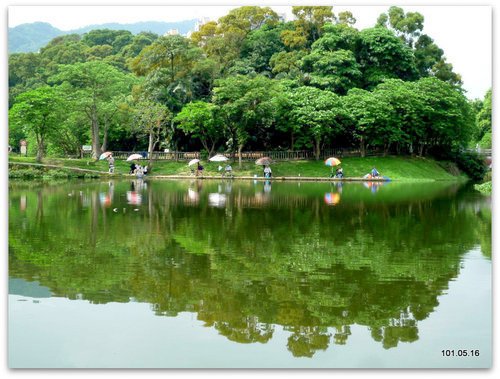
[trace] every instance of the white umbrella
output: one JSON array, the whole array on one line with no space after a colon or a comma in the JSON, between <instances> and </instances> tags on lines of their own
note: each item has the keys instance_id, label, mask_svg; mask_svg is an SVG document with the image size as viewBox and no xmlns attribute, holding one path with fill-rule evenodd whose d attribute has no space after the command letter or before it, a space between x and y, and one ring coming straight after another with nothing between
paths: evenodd
<instances>
[{"instance_id":1,"label":"white umbrella","mask_svg":"<svg viewBox=\"0 0 500 379\"><path fill-rule=\"evenodd\" d=\"M143 159L143 156L140 154L133 154L129 156L126 160L126 161L130 161L139 159Z\"/></svg>"},{"instance_id":2,"label":"white umbrella","mask_svg":"<svg viewBox=\"0 0 500 379\"><path fill-rule=\"evenodd\" d=\"M209 161L214 162L223 162L228 160L230 159L224 156L225 155L218 154L209 159Z\"/></svg>"},{"instance_id":3,"label":"white umbrella","mask_svg":"<svg viewBox=\"0 0 500 379\"><path fill-rule=\"evenodd\" d=\"M193 160L189 161L188 165L190 166L195 164L201 161L198 159L191 159Z\"/></svg>"}]
</instances>

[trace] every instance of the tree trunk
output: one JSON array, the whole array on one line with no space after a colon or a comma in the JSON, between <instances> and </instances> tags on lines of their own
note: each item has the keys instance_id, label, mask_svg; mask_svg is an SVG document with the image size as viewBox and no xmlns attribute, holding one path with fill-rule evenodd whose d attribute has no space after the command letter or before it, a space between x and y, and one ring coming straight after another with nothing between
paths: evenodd
<instances>
[{"instance_id":1,"label":"tree trunk","mask_svg":"<svg viewBox=\"0 0 500 379\"><path fill-rule=\"evenodd\" d=\"M92 116L91 120L92 124L91 126L92 142L92 157L97 160L101 154L100 144L99 131L99 125L97 117L97 112L94 104L92 111Z\"/></svg>"},{"instance_id":2,"label":"tree trunk","mask_svg":"<svg viewBox=\"0 0 500 379\"><path fill-rule=\"evenodd\" d=\"M293 153L294 149L294 132L292 129L291 134L291 150Z\"/></svg>"},{"instance_id":3,"label":"tree trunk","mask_svg":"<svg viewBox=\"0 0 500 379\"><path fill-rule=\"evenodd\" d=\"M383 155L385 158L388 154L389 149L390 145L391 144L384 144L384 150Z\"/></svg>"},{"instance_id":4,"label":"tree trunk","mask_svg":"<svg viewBox=\"0 0 500 379\"><path fill-rule=\"evenodd\" d=\"M156 145L159 141L161 122L160 120L157 120L157 126L158 130L157 132L157 136L155 136L154 128L151 129L149 134L148 155L149 160L148 163L148 173L149 173L153 166L153 153Z\"/></svg>"},{"instance_id":5,"label":"tree trunk","mask_svg":"<svg viewBox=\"0 0 500 379\"><path fill-rule=\"evenodd\" d=\"M316 137L315 140L315 159L318 160L320 159L321 149L321 139L320 137Z\"/></svg>"},{"instance_id":6,"label":"tree trunk","mask_svg":"<svg viewBox=\"0 0 500 379\"><path fill-rule=\"evenodd\" d=\"M37 142L37 151L36 162L40 163L42 161L44 154L44 139L42 135L38 135L36 136Z\"/></svg>"},{"instance_id":7,"label":"tree trunk","mask_svg":"<svg viewBox=\"0 0 500 379\"><path fill-rule=\"evenodd\" d=\"M238 147L238 153L239 165L240 170L242 166L242 150L244 146L243 144L239 144Z\"/></svg>"},{"instance_id":8,"label":"tree trunk","mask_svg":"<svg viewBox=\"0 0 500 379\"><path fill-rule=\"evenodd\" d=\"M103 152L107 150L108 131L108 122L105 121L104 133L103 138L102 146L101 147L101 151Z\"/></svg>"},{"instance_id":9,"label":"tree trunk","mask_svg":"<svg viewBox=\"0 0 500 379\"><path fill-rule=\"evenodd\" d=\"M419 157L422 157L423 155L424 149L424 145L422 142L419 146L419 154L418 152Z\"/></svg>"},{"instance_id":10,"label":"tree trunk","mask_svg":"<svg viewBox=\"0 0 500 379\"><path fill-rule=\"evenodd\" d=\"M364 138L365 137L361 136L360 141L360 151L361 157L365 157L366 155L365 143Z\"/></svg>"}]
</instances>

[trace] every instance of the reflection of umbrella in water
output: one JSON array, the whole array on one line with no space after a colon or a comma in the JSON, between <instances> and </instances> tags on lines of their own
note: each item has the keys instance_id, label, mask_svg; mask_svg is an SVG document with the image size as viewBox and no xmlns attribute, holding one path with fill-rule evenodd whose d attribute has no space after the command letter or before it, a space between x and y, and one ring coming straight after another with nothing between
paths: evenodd
<instances>
[{"instance_id":1,"label":"reflection of umbrella in water","mask_svg":"<svg viewBox=\"0 0 500 379\"><path fill-rule=\"evenodd\" d=\"M342 163L341 162L339 159L338 159L334 157L331 157L325 160L325 165L328 166L332 166L330 167L336 166Z\"/></svg>"},{"instance_id":2,"label":"reflection of umbrella in water","mask_svg":"<svg viewBox=\"0 0 500 379\"><path fill-rule=\"evenodd\" d=\"M105 206L105 207L109 207L111 204L111 198L109 194L103 192L99 194L99 197L101 204Z\"/></svg>"},{"instance_id":3,"label":"reflection of umbrella in water","mask_svg":"<svg viewBox=\"0 0 500 379\"><path fill-rule=\"evenodd\" d=\"M329 205L335 205L339 203L340 201L340 195L337 193L333 193L329 192L331 193L325 193L324 198L325 203Z\"/></svg>"},{"instance_id":4,"label":"reflection of umbrella in water","mask_svg":"<svg viewBox=\"0 0 500 379\"><path fill-rule=\"evenodd\" d=\"M256 165L269 165L274 162L272 162L271 158L267 157L264 157L257 159L255 162Z\"/></svg>"},{"instance_id":5,"label":"reflection of umbrella in water","mask_svg":"<svg viewBox=\"0 0 500 379\"><path fill-rule=\"evenodd\" d=\"M224 156L225 155L218 154L209 159L209 161L214 162L223 162L228 160L230 159Z\"/></svg>"},{"instance_id":6,"label":"reflection of umbrella in water","mask_svg":"<svg viewBox=\"0 0 500 379\"><path fill-rule=\"evenodd\" d=\"M225 194L217 193L209 193L208 197L209 203L210 206L215 207L224 207L226 202L226 196Z\"/></svg>"},{"instance_id":7,"label":"reflection of umbrella in water","mask_svg":"<svg viewBox=\"0 0 500 379\"><path fill-rule=\"evenodd\" d=\"M139 205L142 203L142 195L139 193L135 191L127 191L127 200L128 204Z\"/></svg>"},{"instance_id":8,"label":"reflection of umbrella in water","mask_svg":"<svg viewBox=\"0 0 500 379\"><path fill-rule=\"evenodd\" d=\"M190 202L197 203L199 200L199 193L190 188L188 188L188 198Z\"/></svg>"},{"instance_id":9,"label":"reflection of umbrella in water","mask_svg":"<svg viewBox=\"0 0 500 379\"><path fill-rule=\"evenodd\" d=\"M193 159L189 161L188 165L191 166L201 161L198 159Z\"/></svg>"},{"instance_id":10,"label":"reflection of umbrella in water","mask_svg":"<svg viewBox=\"0 0 500 379\"><path fill-rule=\"evenodd\" d=\"M103 160L110 156L111 154L112 156L112 152L107 151L107 152L102 153L99 158L99 160Z\"/></svg>"},{"instance_id":11,"label":"reflection of umbrella in water","mask_svg":"<svg viewBox=\"0 0 500 379\"><path fill-rule=\"evenodd\" d=\"M140 154L133 154L129 156L126 160L126 161L130 161L134 160L143 159L143 156Z\"/></svg>"}]
</instances>

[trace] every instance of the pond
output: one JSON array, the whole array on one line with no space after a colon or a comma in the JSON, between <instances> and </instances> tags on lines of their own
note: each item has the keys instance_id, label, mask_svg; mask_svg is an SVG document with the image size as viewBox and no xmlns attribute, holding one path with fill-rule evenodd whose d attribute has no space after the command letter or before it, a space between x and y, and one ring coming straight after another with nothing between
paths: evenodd
<instances>
[{"instance_id":1,"label":"pond","mask_svg":"<svg viewBox=\"0 0 500 379\"><path fill-rule=\"evenodd\" d=\"M318 183L243 181L79 181L50 184L9 182L9 255L8 356L10 368L60 367L111 368L269 368L365 368L490 367L492 359L491 200L473 191L470 186L446 182L420 183Z\"/></svg>"}]
</instances>

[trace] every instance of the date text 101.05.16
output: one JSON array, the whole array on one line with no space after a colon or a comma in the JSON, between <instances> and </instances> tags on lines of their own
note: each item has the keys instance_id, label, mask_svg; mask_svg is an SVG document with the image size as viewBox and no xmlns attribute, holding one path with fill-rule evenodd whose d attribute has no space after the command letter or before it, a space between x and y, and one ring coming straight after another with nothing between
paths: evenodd
<instances>
[{"instance_id":1,"label":"date text 101.05.16","mask_svg":"<svg viewBox=\"0 0 500 379\"><path fill-rule=\"evenodd\" d=\"M480 351L476 349L460 349L458 350L452 349L441 350L442 356L447 357L477 357L480 355Z\"/></svg>"}]
</instances>

